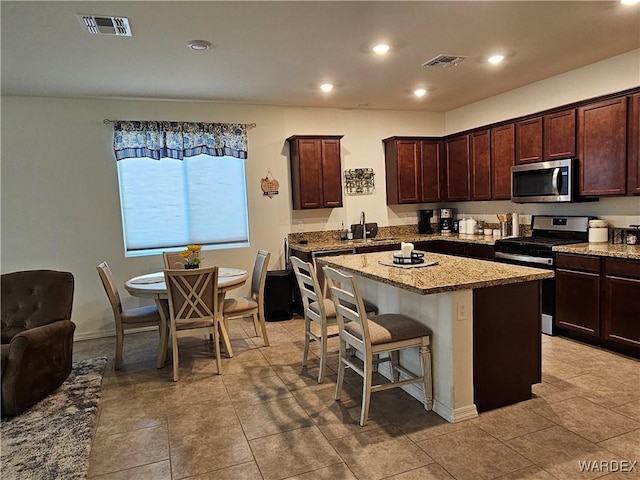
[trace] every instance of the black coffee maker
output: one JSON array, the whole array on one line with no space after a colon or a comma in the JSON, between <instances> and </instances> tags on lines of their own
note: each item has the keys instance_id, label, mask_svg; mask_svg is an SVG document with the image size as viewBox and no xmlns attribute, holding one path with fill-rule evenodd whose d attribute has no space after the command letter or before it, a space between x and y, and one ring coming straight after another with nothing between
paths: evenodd
<instances>
[{"instance_id":1,"label":"black coffee maker","mask_svg":"<svg viewBox=\"0 0 640 480\"><path fill-rule=\"evenodd\" d=\"M418 233L421 234L431 234L435 232L431 226L431 219L433 216L433 209L425 209L423 210L419 210Z\"/></svg>"}]
</instances>

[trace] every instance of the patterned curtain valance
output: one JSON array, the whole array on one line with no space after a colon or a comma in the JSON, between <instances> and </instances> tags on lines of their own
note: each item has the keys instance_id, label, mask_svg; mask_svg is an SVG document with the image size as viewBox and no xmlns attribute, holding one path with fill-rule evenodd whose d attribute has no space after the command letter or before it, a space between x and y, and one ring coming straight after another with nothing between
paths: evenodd
<instances>
[{"instance_id":1,"label":"patterned curtain valance","mask_svg":"<svg viewBox=\"0 0 640 480\"><path fill-rule=\"evenodd\" d=\"M202 154L213 156L231 156L243 159L247 159L247 124L238 124L152 121L114 121L114 150L117 161L127 158L146 157L158 160L162 158L182 159L186 157Z\"/></svg>"}]
</instances>

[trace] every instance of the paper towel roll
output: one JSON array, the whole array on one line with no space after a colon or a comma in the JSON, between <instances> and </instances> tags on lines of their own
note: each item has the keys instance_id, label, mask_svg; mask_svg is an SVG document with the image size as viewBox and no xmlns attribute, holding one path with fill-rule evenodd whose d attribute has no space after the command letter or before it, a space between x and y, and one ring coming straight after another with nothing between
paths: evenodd
<instances>
[{"instance_id":1,"label":"paper towel roll","mask_svg":"<svg viewBox=\"0 0 640 480\"><path fill-rule=\"evenodd\" d=\"M516 237L520 236L519 231L519 215L517 212L512 214L512 231L511 235Z\"/></svg>"}]
</instances>

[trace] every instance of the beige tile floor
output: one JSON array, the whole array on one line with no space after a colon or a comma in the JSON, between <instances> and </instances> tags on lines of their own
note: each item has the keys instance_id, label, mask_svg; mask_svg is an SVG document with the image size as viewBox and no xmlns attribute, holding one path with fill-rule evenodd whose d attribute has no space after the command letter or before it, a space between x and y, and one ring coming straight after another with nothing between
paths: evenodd
<instances>
[{"instance_id":1,"label":"beige tile floor","mask_svg":"<svg viewBox=\"0 0 640 480\"><path fill-rule=\"evenodd\" d=\"M75 342L75 360L105 355L110 359L104 378L99 419L93 439L89 473L89 479L217 479L221 480L336 479L460 480L507 479L640 478L640 465L633 472L613 474L606 471L579 472L579 461L640 461L640 362L563 338L543 336L543 383L535 386L533 400L485 413L473 420L449 425L433 412L425 412L420 403L398 389L373 394L369 423L363 428L358 425L361 382L356 375L349 375L341 403L333 401L337 343L331 343L330 372L323 384L317 384L317 348L307 370L301 369L303 320L297 319L267 325L272 346L265 348L254 334L251 322L235 321L230 327L235 357L223 360L223 375L218 377L210 348L202 337L180 340L180 382L171 382L171 366L155 369L157 333L148 332L126 335L123 369L113 370L114 338Z\"/></svg>"}]
</instances>

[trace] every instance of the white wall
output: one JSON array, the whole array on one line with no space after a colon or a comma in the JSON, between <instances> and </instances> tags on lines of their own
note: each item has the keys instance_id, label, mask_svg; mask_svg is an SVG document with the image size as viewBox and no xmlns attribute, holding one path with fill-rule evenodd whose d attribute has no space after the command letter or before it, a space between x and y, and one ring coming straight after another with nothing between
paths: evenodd
<instances>
[{"instance_id":1,"label":"white wall","mask_svg":"<svg viewBox=\"0 0 640 480\"><path fill-rule=\"evenodd\" d=\"M387 225L398 221L398 213L386 208L383 139L393 135L443 135L445 115L430 113L370 111L230 105L210 103L2 97L2 200L1 271L6 272L17 270L47 268L71 271L76 280L73 320L77 325L76 340L113 333L113 318L95 268L100 261L107 260L120 286L129 277L162 269L161 257L124 258L116 166L112 149L112 126L103 124L102 119L147 119L258 124L248 133L249 153L247 172L250 219L251 248L204 252L204 258L218 264L251 269L256 251L260 247L272 252L271 269L283 268L283 237L296 229L314 230L340 227L340 222L351 223L358 221L361 210L365 210L369 219ZM376 173L377 191L365 197L344 196L345 208L293 213L291 207L287 137L294 134L342 134L343 168L372 167ZM260 182L269 169L280 184L280 194L271 199L261 194ZM121 287L125 308L147 303L129 296ZM414 221L416 208L405 209Z\"/></svg>"}]
</instances>

